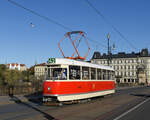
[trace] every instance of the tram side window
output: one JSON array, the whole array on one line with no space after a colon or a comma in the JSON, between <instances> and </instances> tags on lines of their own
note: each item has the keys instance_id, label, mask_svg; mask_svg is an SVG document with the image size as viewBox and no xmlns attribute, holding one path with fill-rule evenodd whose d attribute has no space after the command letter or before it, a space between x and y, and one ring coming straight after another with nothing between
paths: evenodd
<instances>
[{"instance_id":1,"label":"tram side window","mask_svg":"<svg viewBox=\"0 0 150 120\"><path fill-rule=\"evenodd\" d=\"M103 70L102 75L103 73L103 80L104 80L108 79L106 77L106 70Z\"/></svg>"},{"instance_id":2,"label":"tram side window","mask_svg":"<svg viewBox=\"0 0 150 120\"><path fill-rule=\"evenodd\" d=\"M100 80L102 79L102 74L100 69L97 69L97 79Z\"/></svg>"},{"instance_id":3,"label":"tram side window","mask_svg":"<svg viewBox=\"0 0 150 120\"><path fill-rule=\"evenodd\" d=\"M88 80L89 78L89 67L82 67L82 79L84 80Z\"/></svg>"},{"instance_id":4,"label":"tram side window","mask_svg":"<svg viewBox=\"0 0 150 120\"><path fill-rule=\"evenodd\" d=\"M107 74L108 80L111 80L111 71L107 71Z\"/></svg>"},{"instance_id":5,"label":"tram side window","mask_svg":"<svg viewBox=\"0 0 150 120\"><path fill-rule=\"evenodd\" d=\"M110 71L110 80L111 80L115 79L113 77L114 72L112 71Z\"/></svg>"},{"instance_id":6,"label":"tram side window","mask_svg":"<svg viewBox=\"0 0 150 120\"><path fill-rule=\"evenodd\" d=\"M108 80L109 78L109 71L106 70L106 76L105 80Z\"/></svg>"},{"instance_id":7,"label":"tram side window","mask_svg":"<svg viewBox=\"0 0 150 120\"><path fill-rule=\"evenodd\" d=\"M76 79L80 79L81 78L80 75L80 66L69 66L69 79L73 80Z\"/></svg>"},{"instance_id":8,"label":"tram side window","mask_svg":"<svg viewBox=\"0 0 150 120\"><path fill-rule=\"evenodd\" d=\"M96 69L95 68L91 68L91 80L95 80L96 78Z\"/></svg>"},{"instance_id":9,"label":"tram side window","mask_svg":"<svg viewBox=\"0 0 150 120\"><path fill-rule=\"evenodd\" d=\"M116 79L115 78L115 73L116 72L112 71L112 80Z\"/></svg>"}]
</instances>

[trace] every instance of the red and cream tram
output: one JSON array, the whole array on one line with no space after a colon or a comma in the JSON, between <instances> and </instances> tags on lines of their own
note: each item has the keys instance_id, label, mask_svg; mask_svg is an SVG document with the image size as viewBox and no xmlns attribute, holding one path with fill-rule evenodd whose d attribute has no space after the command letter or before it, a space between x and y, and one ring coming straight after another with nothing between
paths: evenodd
<instances>
[{"instance_id":1,"label":"red and cream tram","mask_svg":"<svg viewBox=\"0 0 150 120\"><path fill-rule=\"evenodd\" d=\"M115 92L115 91L114 70L110 67L101 65L94 64L87 62L69 59L63 58L51 58L48 60L47 67L47 76L45 82L44 80L43 89L43 100L46 101L50 101L54 100L59 101L70 101L84 99L111 94Z\"/></svg>"}]
</instances>

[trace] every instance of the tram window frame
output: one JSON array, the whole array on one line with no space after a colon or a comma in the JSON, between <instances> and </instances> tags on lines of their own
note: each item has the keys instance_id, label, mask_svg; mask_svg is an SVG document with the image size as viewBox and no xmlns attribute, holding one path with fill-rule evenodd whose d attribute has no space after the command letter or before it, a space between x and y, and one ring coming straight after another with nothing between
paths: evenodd
<instances>
[{"instance_id":1,"label":"tram window frame","mask_svg":"<svg viewBox=\"0 0 150 120\"><path fill-rule=\"evenodd\" d=\"M102 70L101 69L97 69L97 80L102 80Z\"/></svg>"},{"instance_id":2,"label":"tram window frame","mask_svg":"<svg viewBox=\"0 0 150 120\"><path fill-rule=\"evenodd\" d=\"M92 68L90 69L91 71L90 70L91 75L91 80L96 80L96 68Z\"/></svg>"},{"instance_id":3,"label":"tram window frame","mask_svg":"<svg viewBox=\"0 0 150 120\"><path fill-rule=\"evenodd\" d=\"M48 67L47 74L47 78L50 80L67 80L67 71L68 73L67 68L55 67Z\"/></svg>"},{"instance_id":4,"label":"tram window frame","mask_svg":"<svg viewBox=\"0 0 150 120\"><path fill-rule=\"evenodd\" d=\"M107 70L107 80L110 80L111 78L111 71L109 70Z\"/></svg>"},{"instance_id":5,"label":"tram window frame","mask_svg":"<svg viewBox=\"0 0 150 120\"><path fill-rule=\"evenodd\" d=\"M110 71L106 70L106 76L105 80L108 80L109 76L109 72Z\"/></svg>"},{"instance_id":6,"label":"tram window frame","mask_svg":"<svg viewBox=\"0 0 150 120\"><path fill-rule=\"evenodd\" d=\"M81 71L80 66L77 66L69 65L69 80L77 80L75 79L80 80L81 78Z\"/></svg>"},{"instance_id":7,"label":"tram window frame","mask_svg":"<svg viewBox=\"0 0 150 120\"><path fill-rule=\"evenodd\" d=\"M82 67L82 80L89 80L89 73L90 75L89 71L89 67Z\"/></svg>"},{"instance_id":8,"label":"tram window frame","mask_svg":"<svg viewBox=\"0 0 150 120\"><path fill-rule=\"evenodd\" d=\"M102 74L103 72L103 80L106 80L106 70L103 70Z\"/></svg>"},{"instance_id":9,"label":"tram window frame","mask_svg":"<svg viewBox=\"0 0 150 120\"><path fill-rule=\"evenodd\" d=\"M115 71L112 71L112 80L115 80Z\"/></svg>"}]
</instances>

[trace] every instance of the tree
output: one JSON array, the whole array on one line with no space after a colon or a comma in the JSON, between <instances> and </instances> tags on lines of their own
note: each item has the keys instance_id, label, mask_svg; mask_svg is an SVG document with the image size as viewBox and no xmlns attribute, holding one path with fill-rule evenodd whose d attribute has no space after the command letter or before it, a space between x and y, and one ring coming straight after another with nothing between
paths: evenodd
<instances>
[{"instance_id":1,"label":"tree","mask_svg":"<svg viewBox=\"0 0 150 120\"><path fill-rule=\"evenodd\" d=\"M6 83L10 86L14 86L18 84L21 77L21 75L20 71L16 70L6 70L5 75L5 79Z\"/></svg>"},{"instance_id":2,"label":"tree","mask_svg":"<svg viewBox=\"0 0 150 120\"><path fill-rule=\"evenodd\" d=\"M6 65L2 64L0 64L0 85L4 85L5 83L5 72L7 69Z\"/></svg>"}]
</instances>

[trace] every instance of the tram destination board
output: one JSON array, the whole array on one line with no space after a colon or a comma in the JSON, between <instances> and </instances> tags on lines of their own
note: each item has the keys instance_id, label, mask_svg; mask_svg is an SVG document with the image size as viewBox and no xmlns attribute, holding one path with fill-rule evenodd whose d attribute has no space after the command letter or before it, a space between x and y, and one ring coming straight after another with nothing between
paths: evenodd
<instances>
[{"instance_id":1,"label":"tram destination board","mask_svg":"<svg viewBox=\"0 0 150 120\"><path fill-rule=\"evenodd\" d=\"M52 64L50 63L56 63L56 59L54 58L49 58L47 62L48 63Z\"/></svg>"}]
</instances>

